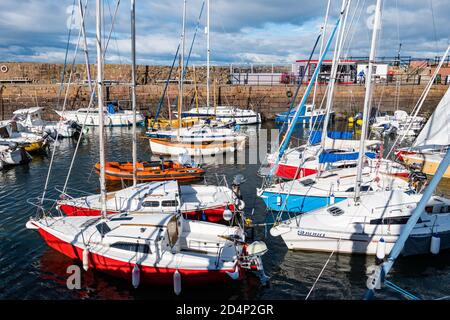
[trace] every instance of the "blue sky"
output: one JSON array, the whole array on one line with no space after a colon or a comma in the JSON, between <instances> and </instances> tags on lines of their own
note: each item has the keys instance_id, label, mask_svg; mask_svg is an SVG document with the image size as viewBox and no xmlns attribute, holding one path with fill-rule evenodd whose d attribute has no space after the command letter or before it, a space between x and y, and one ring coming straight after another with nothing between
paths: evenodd
<instances>
[{"instance_id":1,"label":"blue sky","mask_svg":"<svg viewBox=\"0 0 450 320\"><path fill-rule=\"evenodd\" d=\"M327 1L285 0L211 0L211 38L212 60L214 64L245 63L289 63L308 56L323 22ZM73 0L2 0L0 7L0 61L18 61L63 62ZM448 17L450 13L450 0L385 0L383 11L383 25L378 52L379 56L396 56L400 41L402 45L402 54L417 57L433 57L444 52L449 42ZM136 0L137 12L137 58L139 64L170 64L180 39L183 0ZM345 53L350 56L368 56L370 29L365 25L371 14L369 8L376 0L352 0L349 16L349 35ZM121 0L112 38L106 54L107 62L116 63L128 63L130 54L129 35L130 26L129 15L130 0ZM187 44L190 44L196 22L203 0L187 0ZM206 22L204 13L191 60L195 64L204 64L206 44L203 28ZM95 26L95 0L88 0L87 21L88 37L91 59L95 58L94 38ZM104 0L105 20L105 30L109 30L117 0ZM341 1L332 0L329 30L337 15ZM71 55L78 38L78 30L72 30Z\"/></svg>"}]
</instances>

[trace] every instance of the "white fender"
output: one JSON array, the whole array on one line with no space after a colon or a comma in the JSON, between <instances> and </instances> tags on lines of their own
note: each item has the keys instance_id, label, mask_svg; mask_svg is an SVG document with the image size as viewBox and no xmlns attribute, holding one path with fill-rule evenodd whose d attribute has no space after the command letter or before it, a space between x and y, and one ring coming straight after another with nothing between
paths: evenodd
<instances>
[{"instance_id":1,"label":"white fender","mask_svg":"<svg viewBox=\"0 0 450 320\"><path fill-rule=\"evenodd\" d=\"M439 254L440 250L440 244L441 240L439 236L437 235L432 235L431 240L430 248L430 252L433 254Z\"/></svg>"},{"instance_id":2,"label":"white fender","mask_svg":"<svg viewBox=\"0 0 450 320\"><path fill-rule=\"evenodd\" d=\"M89 266L89 251L88 247L85 247L83 251L82 256L83 269L86 271L88 270Z\"/></svg>"},{"instance_id":3,"label":"white fender","mask_svg":"<svg viewBox=\"0 0 450 320\"><path fill-rule=\"evenodd\" d=\"M378 241L376 251L376 257L381 260L383 260L385 257L385 250L386 244L384 238L382 238Z\"/></svg>"},{"instance_id":4,"label":"white fender","mask_svg":"<svg viewBox=\"0 0 450 320\"><path fill-rule=\"evenodd\" d=\"M179 295L181 292L181 275L178 270L176 270L173 276L174 289L174 293L177 295Z\"/></svg>"},{"instance_id":5,"label":"white fender","mask_svg":"<svg viewBox=\"0 0 450 320\"><path fill-rule=\"evenodd\" d=\"M276 237L289 232L291 231L290 227L283 225L277 225L279 226L272 227L269 232L274 237Z\"/></svg>"},{"instance_id":6,"label":"white fender","mask_svg":"<svg viewBox=\"0 0 450 320\"><path fill-rule=\"evenodd\" d=\"M132 284L134 288L137 288L139 286L140 280L140 270L137 264L133 267L132 274Z\"/></svg>"},{"instance_id":7,"label":"white fender","mask_svg":"<svg viewBox=\"0 0 450 320\"><path fill-rule=\"evenodd\" d=\"M233 213L227 208L226 208L223 213L223 219L226 221L230 221L232 219L233 215Z\"/></svg>"}]
</instances>

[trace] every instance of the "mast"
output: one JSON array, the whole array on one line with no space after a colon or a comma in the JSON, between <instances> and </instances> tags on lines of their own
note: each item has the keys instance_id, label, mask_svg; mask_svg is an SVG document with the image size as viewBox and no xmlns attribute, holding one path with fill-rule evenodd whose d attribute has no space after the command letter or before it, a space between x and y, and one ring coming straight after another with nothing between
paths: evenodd
<instances>
[{"instance_id":1,"label":"mast","mask_svg":"<svg viewBox=\"0 0 450 320\"><path fill-rule=\"evenodd\" d=\"M207 108L209 114L210 98L210 0L206 0L207 10L207 22L206 31L205 29L207 36L207 89Z\"/></svg>"},{"instance_id":2,"label":"mast","mask_svg":"<svg viewBox=\"0 0 450 320\"><path fill-rule=\"evenodd\" d=\"M137 184L136 168L137 160L137 150L136 127L136 45L135 22L135 0L131 0L131 60L132 64L131 77L131 86L132 108L133 113L132 136L132 141L133 175L133 186L135 187Z\"/></svg>"},{"instance_id":3,"label":"mast","mask_svg":"<svg viewBox=\"0 0 450 320\"><path fill-rule=\"evenodd\" d=\"M325 143L327 135L327 128L329 123L331 110L334 94L334 87L335 87L337 71L342 48L342 40L344 32L346 18L347 16L346 11L351 0L342 0L341 16L345 15L342 23L339 27L333 58L332 67L330 77L329 89L327 99L326 110L321 140L321 149L323 150L325 147Z\"/></svg>"},{"instance_id":4,"label":"mast","mask_svg":"<svg viewBox=\"0 0 450 320\"><path fill-rule=\"evenodd\" d=\"M103 73L103 63L102 40L102 25L101 21L102 11L102 0L96 0L96 36L97 58L97 84L98 96L97 94L98 101L99 123L99 139L100 161L100 187L101 195L100 193L101 207L101 214L103 218L106 218L106 194L105 171L105 160L104 137L104 116L103 85L102 81Z\"/></svg>"},{"instance_id":5,"label":"mast","mask_svg":"<svg viewBox=\"0 0 450 320\"><path fill-rule=\"evenodd\" d=\"M377 43L381 20L381 0L377 0L376 5L373 29L371 47L368 68L366 87L364 104L363 115L363 121L361 134L360 141L360 145L357 168L357 173L355 193L355 202L360 202L360 195L362 180L362 174L365 152L365 142L368 129L369 119L369 113L371 105L372 99L372 94L373 88L372 81L373 69L375 60Z\"/></svg>"},{"instance_id":6,"label":"mast","mask_svg":"<svg viewBox=\"0 0 450 320\"><path fill-rule=\"evenodd\" d=\"M328 0L324 24L322 28L321 37L322 37L321 42L319 54L319 58L322 54L323 48L325 40L326 28L327 28L329 12L330 8L331 0ZM312 105L315 110L316 91L317 91L318 81L319 77L317 77L315 82L313 95L312 104Z\"/></svg>"},{"instance_id":7,"label":"mast","mask_svg":"<svg viewBox=\"0 0 450 320\"><path fill-rule=\"evenodd\" d=\"M184 71L184 66L185 44L185 33L186 11L186 0L183 0L183 10L182 27L182 31L181 42L182 46L181 55L181 70L180 83L180 87L178 111L178 136L180 131L182 120L182 116L183 94Z\"/></svg>"},{"instance_id":8,"label":"mast","mask_svg":"<svg viewBox=\"0 0 450 320\"><path fill-rule=\"evenodd\" d=\"M396 260L402 251L406 242L417 223L427 204L443 176L450 163L450 148L439 166L436 172L422 196L422 197L416 207L411 214L411 215L394 245L387 260L380 266L381 268L380 272L374 282L379 283L383 282L393 266ZM369 289L365 295L365 299L371 299L374 295L375 289Z\"/></svg>"}]
</instances>

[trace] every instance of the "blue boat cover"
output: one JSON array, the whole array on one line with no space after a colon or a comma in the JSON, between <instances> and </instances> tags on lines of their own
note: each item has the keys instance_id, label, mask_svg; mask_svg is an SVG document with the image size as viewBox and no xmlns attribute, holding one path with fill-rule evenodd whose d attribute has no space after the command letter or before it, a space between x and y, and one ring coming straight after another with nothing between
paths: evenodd
<instances>
[{"instance_id":1,"label":"blue boat cover","mask_svg":"<svg viewBox=\"0 0 450 320\"><path fill-rule=\"evenodd\" d=\"M353 132L329 131L331 132L327 132L327 136L332 139L352 139L353 137ZM321 131L313 130L315 131L311 131L310 138L310 144L314 145L315 144L319 143L321 140Z\"/></svg>"},{"instance_id":2,"label":"blue boat cover","mask_svg":"<svg viewBox=\"0 0 450 320\"><path fill-rule=\"evenodd\" d=\"M337 153L323 152L319 157L319 163L331 163L340 161L351 160L357 160L358 158L359 152ZM365 155L370 158L372 158L372 159L376 157L376 153L370 152L366 152Z\"/></svg>"}]
</instances>

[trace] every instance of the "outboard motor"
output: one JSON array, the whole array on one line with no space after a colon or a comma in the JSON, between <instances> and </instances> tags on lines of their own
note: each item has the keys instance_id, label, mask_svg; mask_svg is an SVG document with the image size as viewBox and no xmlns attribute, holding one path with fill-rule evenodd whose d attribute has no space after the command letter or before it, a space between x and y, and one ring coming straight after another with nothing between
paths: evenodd
<instances>
[{"instance_id":1,"label":"outboard motor","mask_svg":"<svg viewBox=\"0 0 450 320\"><path fill-rule=\"evenodd\" d=\"M427 176L425 173L418 171L412 171L409 177L409 183L410 187L416 191L418 193L420 193L424 187L427 181Z\"/></svg>"},{"instance_id":2,"label":"outboard motor","mask_svg":"<svg viewBox=\"0 0 450 320\"><path fill-rule=\"evenodd\" d=\"M80 125L76 122L72 120L69 120L68 123L70 126L70 127L74 129L75 131L74 137L79 137L82 133L82 126Z\"/></svg>"}]
</instances>

